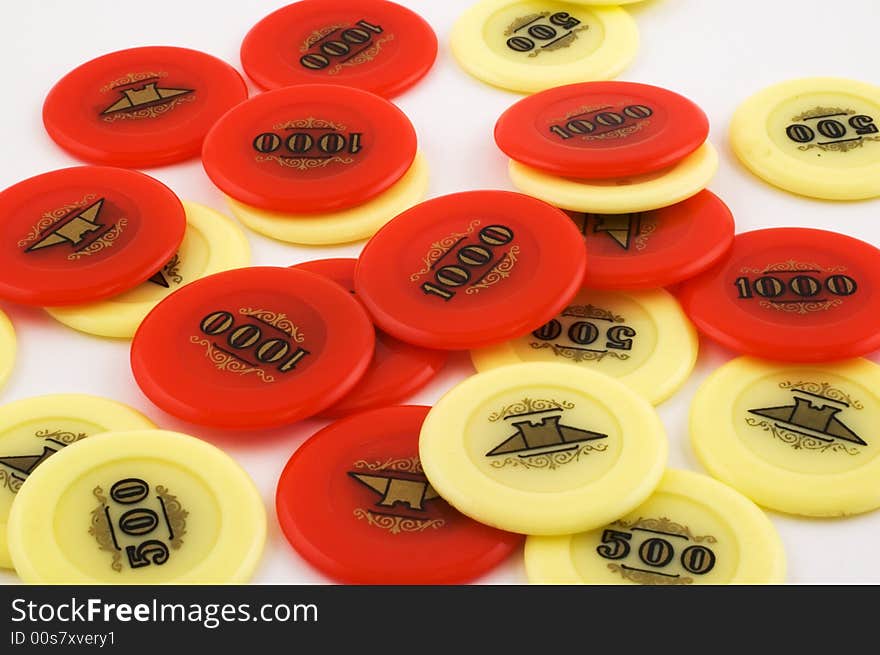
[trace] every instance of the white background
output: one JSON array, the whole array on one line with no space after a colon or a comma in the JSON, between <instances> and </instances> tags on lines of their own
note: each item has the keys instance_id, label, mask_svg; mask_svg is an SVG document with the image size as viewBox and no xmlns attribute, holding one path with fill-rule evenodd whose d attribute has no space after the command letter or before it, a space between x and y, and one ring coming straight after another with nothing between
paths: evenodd
<instances>
[{"instance_id":1,"label":"white background","mask_svg":"<svg viewBox=\"0 0 880 655\"><path fill-rule=\"evenodd\" d=\"M742 169L730 151L725 129L736 106L751 93L778 81L796 77L833 75L880 83L876 44L880 4L875 0L651 0L628 7L639 23L642 45L636 61L619 79L657 84L679 92L699 103L711 118L713 143L721 150L721 168L711 187L733 210L739 231L769 226L806 226L834 230L880 245L880 200L852 203L829 203L797 197L768 186ZM277 0L152 0L145 2L110 0L2 0L0 11L0 60L3 73L0 112L0 188L43 172L77 163L51 142L41 125L41 106L48 89L73 66L110 51L144 45L178 45L203 50L240 67L238 53L241 40L252 25L285 2ZM278 475L292 452L324 423L313 419L269 433L224 434L181 423L153 407L134 384L128 364L128 342L88 337L55 323L40 310L1 304L17 328L20 348L16 371L0 398L4 402L34 395L61 392L84 392L111 397L142 409L161 426L195 434L227 450L247 469L261 490L269 515L269 542L255 581L262 583L307 583L327 581L289 548L275 522L273 496ZM457 68L447 45L451 26L470 0L397 0L424 16L437 32L441 45L438 61L425 80L395 100L413 122L432 170L430 197L468 189L512 188L506 176L506 161L491 139L496 117L520 96L483 85ZM790 582L880 582L880 512L842 520L808 520L771 514L786 544ZM701 379L733 354L703 341L698 369L680 393L659 408L670 438L670 466L700 470L687 442L686 419L689 403ZM196 161L149 171L183 197L226 211L219 194ZM280 244L250 232L255 264L286 265L313 258L357 256L362 244L331 248L307 248ZM437 380L410 402L430 404L472 370L466 355L458 354ZM526 582L519 553L482 581L495 583ZM15 582L13 574L0 573L0 582Z\"/></svg>"}]
</instances>

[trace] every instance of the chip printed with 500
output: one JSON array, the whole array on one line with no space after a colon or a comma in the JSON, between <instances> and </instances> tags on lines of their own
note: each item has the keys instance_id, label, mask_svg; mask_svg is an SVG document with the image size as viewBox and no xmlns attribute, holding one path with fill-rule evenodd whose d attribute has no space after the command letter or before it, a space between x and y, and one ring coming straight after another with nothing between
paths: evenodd
<instances>
[{"instance_id":1,"label":"chip printed with 500","mask_svg":"<svg viewBox=\"0 0 880 655\"><path fill-rule=\"evenodd\" d=\"M361 304L337 284L321 276L299 270L271 267L254 267L220 273L190 283L161 302L145 319L132 341L131 360L133 375L144 393L160 408L182 419L199 424L232 429L254 429L278 427L318 413L333 405L355 387L372 360L375 340L373 327Z\"/></svg>"},{"instance_id":2,"label":"chip printed with 500","mask_svg":"<svg viewBox=\"0 0 880 655\"><path fill-rule=\"evenodd\" d=\"M266 515L260 495L248 475L230 456L200 439L174 432L150 429L101 433L82 440L59 451L32 472L19 491L8 518L8 544L14 567L23 581L32 584L227 584L247 582L260 560L266 537Z\"/></svg>"},{"instance_id":3,"label":"chip printed with 500","mask_svg":"<svg viewBox=\"0 0 880 655\"><path fill-rule=\"evenodd\" d=\"M527 539L525 557L527 576L533 584L628 584L661 585L782 583L785 579L786 559L781 541L770 519L749 500L732 489L706 476L683 470L667 470L655 492L639 507L599 529L578 534L553 537L532 536Z\"/></svg>"}]
</instances>

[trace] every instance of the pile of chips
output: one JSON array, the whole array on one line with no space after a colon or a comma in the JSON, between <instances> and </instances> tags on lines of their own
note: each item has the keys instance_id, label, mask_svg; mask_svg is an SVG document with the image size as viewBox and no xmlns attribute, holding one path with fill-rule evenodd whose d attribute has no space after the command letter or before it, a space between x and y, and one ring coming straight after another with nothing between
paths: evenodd
<instances>
[{"instance_id":1,"label":"pile of chips","mask_svg":"<svg viewBox=\"0 0 880 655\"><path fill-rule=\"evenodd\" d=\"M438 52L435 33L416 13L385 0L301 0L264 18L245 37L240 55L245 72L265 91L249 99L239 73L211 56L184 48L146 47L112 53L84 64L57 82L43 105L46 130L61 147L91 165L54 171L17 183L0 193L0 300L40 307L72 329L130 340L132 377L153 405L197 427L258 430L276 428L316 415L335 420L296 449L277 483L276 520L296 552L331 578L348 583L459 583L483 575L524 544L527 574L533 583L767 583L785 580L785 557L779 537L759 506L805 516L842 516L880 507L880 442L870 443L880 406L880 366L858 357L880 348L880 250L855 239L819 230L780 228L736 234L729 207L706 188L719 165L705 113L686 97L656 86L605 80L621 71L637 50L636 26L625 10L598 2L483 0L463 15L452 33L452 51L465 70L490 84L533 94L513 104L498 120L494 135L518 192L470 191L426 200L427 167L410 120L389 100L427 75ZM244 582L258 565L266 537L266 509L250 478L228 455L193 436L161 430L139 412L111 400L73 393L24 399L0 407L0 563L31 583ZM880 88L844 80L819 78L781 84L746 101L732 122L731 143L747 168L779 187L819 198L852 199L880 196ZM238 221L257 232L295 244L336 244L370 238L357 259L324 259L289 267L251 266L248 240L238 224L135 170L199 156ZM744 355L717 370L698 391L691 409L693 450L713 477L667 469L668 437L653 406L672 396L690 376L698 355L698 332ZM440 372L450 351L470 351L476 374L456 385L432 407L399 405ZM16 344L12 325L0 312L0 385L11 372Z\"/></svg>"}]
</instances>

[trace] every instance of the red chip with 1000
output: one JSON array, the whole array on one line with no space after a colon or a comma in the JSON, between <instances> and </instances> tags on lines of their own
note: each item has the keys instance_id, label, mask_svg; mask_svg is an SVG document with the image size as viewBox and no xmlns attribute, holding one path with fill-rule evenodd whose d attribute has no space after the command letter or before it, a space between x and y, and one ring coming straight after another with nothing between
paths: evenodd
<instances>
[{"instance_id":1,"label":"red chip with 1000","mask_svg":"<svg viewBox=\"0 0 880 655\"><path fill-rule=\"evenodd\" d=\"M659 87L628 82L606 81L581 83L554 88L530 96L516 103L499 118L495 130L495 138L499 148L516 161L552 174L570 178L603 179L642 175L671 167L701 146L709 135L709 120L699 107L683 96Z\"/></svg>"},{"instance_id":2,"label":"red chip with 1000","mask_svg":"<svg viewBox=\"0 0 880 655\"><path fill-rule=\"evenodd\" d=\"M581 287L586 267L586 250L580 234L567 214L543 202L521 194L503 191L475 191L449 195L426 201L400 214L379 231L364 247L355 274L355 289L379 328L400 339L423 347L454 350L480 347L522 336L546 323L565 307Z\"/></svg>"},{"instance_id":3,"label":"red chip with 1000","mask_svg":"<svg viewBox=\"0 0 880 655\"><path fill-rule=\"evenodd\" d=\"M415 158L417 143L415 131L406 115L391 103L371 93L348 87L316 84L285 88L261 94L239 105L219 120L206 137L202 156L206 173L222 192L245 205L274 212L301 214L334 212L362 204L388 189L406 173Z\"/></svg>"},{"instance_id":4,"label":"red chip with 1000","mask_svg":"<svg viewBox=\"0 0 880 655\"><path fill-rule=\"evenodd\" d=\"M418 82L433 65L437 52L437 39L432 29L420 16L400 5L382 0L301 0L273 12L254 26L244 39L241 49L242 65L249 77L262 87L268 89L310 83L337 84L355 87L386 97L393 97Z\"/></svg>"},{"instance_id":5,"label":"red chip with 1000","mask_svg":"<svg viewBox=\"0 0 880 655\"><path fill-rule=\"evenodd\" d=\"M360 413L333 423L308 439L294 454L281 474L276 493L277 518L289 542L306 560L332 578L350 584L450 584L466 582L486 572L505 559L522 541L522 536L497 530L464 516L441 499L425 478L418 455L419 432L430 407L394 406Z\"/></svg>"},{"instance_id":6,"label":"red chip with 1000","mask_svg":"<svg viewBox=\"0 0 880 655\"><path fill-rule=\"evenodd\" d=\"M0 298L28 305L47 306L82 304L104 299L128 290L147 280L165 265L177 250L183 238L186 225L184 208L175 194L160 182L142 173L117 168L85 166L57 170L24 180L0 193Z\"/></svg>"},{"instance_id":7,"label":"red chip with 1000","mask_svg":"<svg viewBox=\"0 0 880 655\"><path fill-rule=\"evenodd\" d=\"M712 268L683 284L679 293L684 309L702 332L729 348L761 358L801 362L819 362L845 359L862 355L880 348L880 250L869 244L837 233L805 228L771 228L736 235L731 251Z\"/></svg>"},{"instance_id":8,"label":"red chip with 1000","mask_svg":"<svg viewBox=\"0 0 880 655\"><path fill-rule=\"evenodd\" d=\"M132 371L141 389L158 407L184 420L213 427L251 429L278 427L321 412L348 393L364 374L373 356L374 329L363 307L335 282L308 272L284 268L256 267L219 273L188 284L161 302L146 318L135 335L131 351Z\"/></svg>"},{"instance_id":9,"label":"red chip with 1000","mask_svg":"<svg viewBox=\"0 0 880 655\"><path fill-rule=\"evenodd\" d=\"M438 372L447 360L448 352L422 348L400 341L381 331L377 330L374 357L367 372L352 391L321 415L329 417L339 417L381 406L395 404L407 398L428 383ZM292 267L328 277L353 294L356 259L325 259L304 262Z\"/></svg>"}]
</instances>

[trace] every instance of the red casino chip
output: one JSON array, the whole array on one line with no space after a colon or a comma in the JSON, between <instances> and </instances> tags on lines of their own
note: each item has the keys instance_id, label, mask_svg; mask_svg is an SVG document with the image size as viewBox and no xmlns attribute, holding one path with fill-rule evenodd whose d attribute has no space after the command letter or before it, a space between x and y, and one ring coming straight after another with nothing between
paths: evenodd
<instances>
[{"instance_id":1,"label":"red casino chip","mask_svg":"<svg viewBox=\"0 0 880 655\"><path fill-rule=\"evenodd\" d=\"M475 191L444 196L424 202L401 214L379 231L365 246L356 269L355 289L379 328L400 339L423 347L454 350L482 347L527 334L553 318L572 299L582 285L586 266L586 251L582 237L569 217L559 210L529 196L503 191Z\"/></svg>"},{"instance_id":2,"label":"red casino chip","mask_svg":"<svg viewBox=\"0 0 880 655\"><path fill-rule=\"evenodd\" d=\"M322 412L323 416L337 418L377 407L399 403L418 391L434 377L444 365L448 357L448 352L421 348L398 340L377 330L374 357L367 372L352 391L330 408ZM292 267L328 277L354 295L354 273L357 259L325 259L301 263Z\"/></svg>"},{"instance_id":3,"label":"red casino chip","mask_svg":"<svg viewBox=\"0 0 880 655\"><path fill-rule=\"evenodd\" d=\"M48 94L43 109L44 126L53 140L74 156L93 163L129 167L148 167L164 165L198 156L207 130L227 111L247 98L247 87L236 70L221 60L198 51L175 47L141 47L111 53L85 63L63 77Z\"/></svg>"},{"instance_id":4,"label":"red casino chip","mask_svg":"<svg viewBox=\"0 0 880 655\"><path fill-rule=\"evenodd\" d=\"M452 584L466 582L494 568L522 543L522 536L503 532L468 519L442 500L425 477L418 456L419 431L430 407L396 406L365 412L337 421L311 437L295 452L282 473L276 492L276 506L279 522L289 542L304 559L333 579L350 584Z\"/></svg>"},{"instance_id":5,"label":"red casino chip","mask_svg":"<svg viewBox=\"0 0 880 655\"><path fill-rule=\"evenodd\" d=\"M722 200L707 189L687 200L655 211L612 215L568 212L584 236L590 263L585 280L585 286L600 289L648 289L673 285L696 275L708 268L727 252L733 243L735 226L731 212Z\"/></svg>"},{"instance_id":6,"label":"red casino chip","mask_svg":"<svg viewBox=\"0 0 880 655\"><path fill-rule=\"evenodd\" d=\"M154 275L176 252L183 238L186 224L184 209L176 195L162 183L142 173L110 167L76 167L58 170L27 179L0 192L0 298L28 305L53 306L87 303L107 298L131 289Z\"/></svg>"},{"instance_id":7,"label":"red casino chip","mask_svg":"<svg viewBox=\"0 0 880 655\"><path fill-rule=\"evenodd\" d=\"M859 240L832 232L800 228L775 228L754 231L737 235L730 253L710 269L682 285L679 292L684 309L700 330L723 345L746 354L769 359L802 362L822 362L856 357L880 348L880 250Z\"/></svg>"},{"instance_id":8,"label":"red casino chip","mask_svg":"<svg viewBox=\"0 0 880 655\"><path fill-rule=\"evenodd\" d=\"M327 85L305 85L276 90L256 96L227 113L211 130L204 141L203 162L207 174L224 193L244 204L265 210L300 214L332 212L360 205L389 188L405 174L415 158L417 143L415 131L405 114L387 100L358 89Z\"/></svg>"},{"instance_id":9,"label":"red casino chip","mask_svg":"<svg viewBox=\"0 0 880 655\"><path fill-rule=\"evenodd\" d=\"M252 429L277 427L319 413L345 396L365 373L373 356L374 330L362 306L334 282L312 273L284 268L260 267L223 272L195 281L166 298L147 316L134 337L131 352L132 371L142 391L160 408L177 417L198 424L223 428Z\"/></svg>"},{"instance_id":10,"label":"red casino chip","mask_svg":"<svg viewBox=\"0 0 880 655\"><path fill-rule=\"evenodd\" d=\"M708 119L699 107L683 96L659 87L628 82L589 82L558 87L532 95L516 103L499 118L494 132L498 147L514 160L549 173L569 178L606 179L647 174L673 166L705 143L709 133Z\"/></svg>"},{"instance_id":11,"label":"red casino chip","mask_svg":"<svg viewBox=\"0 0 880 655\"><path fill-rule=\"evenodd\" d=\"M416 84L430 70L436 58L438 46L436 36L430 26L418 15L400 5L382 0L304 0L279 9L262 20L246 35L241 48L241 62L248 76L265 90L301 84L338 84L359 88L390 99Z\"/></svg>"}]
</instances>

